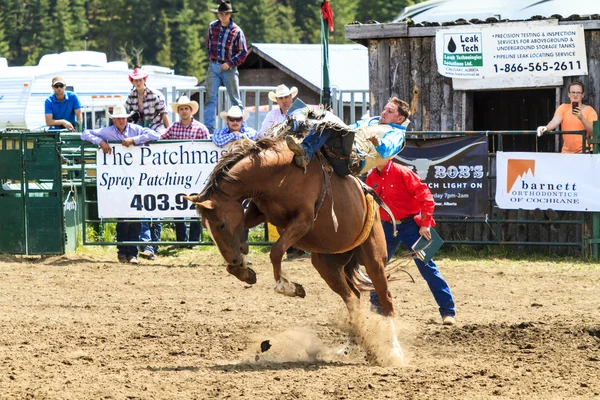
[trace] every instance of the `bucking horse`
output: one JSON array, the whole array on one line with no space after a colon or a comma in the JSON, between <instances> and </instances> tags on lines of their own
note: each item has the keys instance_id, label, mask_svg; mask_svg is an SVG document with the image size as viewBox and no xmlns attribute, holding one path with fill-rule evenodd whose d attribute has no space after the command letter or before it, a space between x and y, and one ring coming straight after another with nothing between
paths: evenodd
<instances>
[{"instance_id":1,"label":"bucking horse","mask_svg":"<svg viewBox=\"0 0 600 400\"><path fill-rule=\"evenodd\" d=\"M358 180L351 176L340 176L332 172L320 157L315 157L304 171L293 163L293 156L282 137L260 139L256 142L243 140L220 160L212 172L204 189L199 195L188 199L195 203L198 215L228 265L227 270L241 280L250 284L256 283L256 273L247 266L248 243L245 230L267 221L276 227L281 236L272 246L270 254L275 283L275 291L286 295L304 297L305 292L302 286L289 280L282 275L281 265L286 249L292 246L310 252L313 265L332 290L342 298L349 312L351 323L355 323L360 316L359 265L364 267L379 298L385 321L381 326L386 330L384 341L390 345L372 359L383 364L402 362L402 351L397 339L392 319L394 311L385 270L387 258L386 244L377 206L372 197L365 194ZM243 202L248 199L252 200L245 213ZM366 348L372 355L375 350Z\"/></svg>"}]
</instances>

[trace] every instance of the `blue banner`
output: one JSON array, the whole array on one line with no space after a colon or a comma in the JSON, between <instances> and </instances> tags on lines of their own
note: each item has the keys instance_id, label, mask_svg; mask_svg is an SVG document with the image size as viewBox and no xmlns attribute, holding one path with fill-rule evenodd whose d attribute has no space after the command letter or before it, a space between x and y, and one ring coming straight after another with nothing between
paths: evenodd
<instances>
[{"instance_id":1,"label":"blue banner","mask_svg":"<svg viewBox=\"0 0 600 400\"><path fill-rule=\"evenodd\" d=\"M395 161L413 169L428 186L433 195L435 203L435 216L470 217L484 217L488 212L488 146L487 137L464 137L440 139L416 140L407 140L407 144L400 154L395 157Z\"/></svg>"}]
</instances>

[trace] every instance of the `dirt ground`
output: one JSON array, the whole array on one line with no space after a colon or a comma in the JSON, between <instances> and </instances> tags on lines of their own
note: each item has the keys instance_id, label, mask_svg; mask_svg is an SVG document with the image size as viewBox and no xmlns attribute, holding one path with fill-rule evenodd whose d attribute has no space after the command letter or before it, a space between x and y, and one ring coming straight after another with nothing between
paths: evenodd
<instances>
[{"instance_id":1,"label":"dirt ground","mask_svg":"<svg viewBox=\"0 0 600 400\"><path fill-rule=\"evenodd\" d=\"M568 399L600 398L600 266L578 262L530 262L503 260L470 261L442 258L438 263L457 301L457 326L442 326L433 298L413 264L408 270L415 276L416 283L396 282L391 287L397 314L395 321L399 339L406 355L405 367L375 366L366 361L365 353L356 346L346 355L337 353L348 337L347 311L340 298L328 289L306 258L283 263L289 275L304 286L308 295L304 299L284 297L274 292L268 255L254 250L250 255L259 283L250 287L227 274L221 257L213 250L178 250L153 261L143 261L137 266L117 263L114 251L41 258L0 256L0 399L425 399ZM261 354L261 343L267 339L273 347Z\"/></svg>"}]
</instances>

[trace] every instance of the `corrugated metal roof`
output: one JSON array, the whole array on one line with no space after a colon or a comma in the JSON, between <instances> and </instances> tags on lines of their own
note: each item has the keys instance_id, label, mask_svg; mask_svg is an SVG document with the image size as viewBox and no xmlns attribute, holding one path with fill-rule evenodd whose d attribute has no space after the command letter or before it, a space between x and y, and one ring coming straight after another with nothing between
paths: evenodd
<instances>
[{"instance_id":1,"label":"corrugated metal roof","mask_svg":"<svg viewBox=\"0 0 600 400\"><path fill-rule=\"evenodd\" d=\"M322 87L322 47L318 44L277 44L253 43L252 47L259 55L292 75L297 79L319 91ZM357 44L329 44L330 86L339 88L341 90L369 90L369 65L367 48Z\"/></svg>"},{"instance_id":2,"label":"corrugated metal roof","mask_svg":"<svg viewBox=\"0 0 600 400\"><path fill-rule=\"evenodd\" d=\"M565 18L574 15L586 16L600 13L600 1L595 0L487 0L430 0L406 8L393 22L398 22L408 18L416 23L429 22L450 22L461 18L466 20L477 19L484 20L491 17L501 20L526 20L535 16L548 17L559 15Z\"/></svg>"}]
</instances>

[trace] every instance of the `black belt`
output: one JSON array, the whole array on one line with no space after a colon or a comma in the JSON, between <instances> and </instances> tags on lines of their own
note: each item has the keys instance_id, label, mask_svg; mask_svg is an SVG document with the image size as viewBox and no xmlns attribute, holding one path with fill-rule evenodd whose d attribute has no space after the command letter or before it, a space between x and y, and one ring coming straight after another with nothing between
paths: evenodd
<instances>
[{"instance_id":1,"label":"black belt","mask_svg":"<svg viewBox=\"0 0 600 400\"><path fill-rule=\"evenodd\" d=\"M210 59L210 61L218 64L223 64L227 62L225 61L223 61L214 59Z\"/></svg>"},{"instance_id":2,"label":"black belt","mask_svg":"<svg viewBox=\"0 0 600 400\"><path fill-rule=\"evenodd\" d=\"M397 225L408 222L408 221L413 220L416 215L415 213L415 215L411 215L405 218L397 220L395 220L395 224Z\"/></svg>"}]
</instances>

